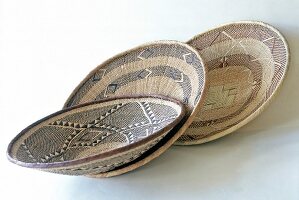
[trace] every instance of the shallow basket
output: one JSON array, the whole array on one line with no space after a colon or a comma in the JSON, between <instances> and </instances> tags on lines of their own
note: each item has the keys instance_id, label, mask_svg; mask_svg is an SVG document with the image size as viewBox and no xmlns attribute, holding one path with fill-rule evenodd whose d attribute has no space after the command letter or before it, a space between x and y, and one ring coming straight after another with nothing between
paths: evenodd
<instances>
[{"instance_id":1,"label":"shallow basket","mask_svg":"<svg viewBox=\"0 0 299 200\"><path fill-rule=\"evenodd\" d=\"M87 76L75 89L65 103L64 108L69 107L83 103L123 95L161 95L176 99L185 105L187 111L185 119L180 124L180 128L175 130L179 133L164 142L164 144L152 151L150 156L135 163L130 163L130 165L124 165L112 171L97 176L110 176L120 174L138 167L140 163L148 162L150 157L156 157L178 139L178 136L183 134L193 120L196 114L203 104L202 97L205 97L206 74L203 62L195 49L188 45L177 41L159 41L142 45L119 54L113 57L101 64L87 75Z\"/></svg>"},{"instance_id":2,"label":"shallow basket","mask_svg":"<svg viewBox=\"0 0 299 200\"><path fill-rule=\"evenodd\" d=\"M177 143L182 145L191 144L198 144L210 141L221 137L234 131L250 121L260 113L266 107L281 84L286 74L289 57L288 45L285 39L276 29L269 25L261 22L243 21L224 25L198 35L191 39L187 43L197 49L203 59L208 72L208 95L204 98L205 104L185 134Z\"/></svg>"},{"instance_id":3,"label":"shallow basket","mask_svg":"<svg viewBox=\"0 0 299 200\"><path fill-rule=\"evenodd\" d=\"M176 132L168 132L181 121L185 113L185 108L180 102L166 97L157 96L155 97L126 97L110 99L84 104L60 111L38 121L25 129L13 139L8 148L7 154L10 161L14 163L25 167L32 168L55 173L71 175L91 175L106 172L133 161L144 155L148 151L166 137L172 136L179 134Z\"/></svg>"}]
</instances>

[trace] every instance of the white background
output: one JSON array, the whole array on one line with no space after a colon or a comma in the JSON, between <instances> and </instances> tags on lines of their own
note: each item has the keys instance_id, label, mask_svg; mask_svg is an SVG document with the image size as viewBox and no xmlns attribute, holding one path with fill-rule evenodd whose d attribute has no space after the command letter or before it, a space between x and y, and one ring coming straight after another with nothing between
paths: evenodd
<instances>
[{"instance_id":1,"label":"white background","mask_svg":"<svg viewBox=\"0 0 299 200\"><path fill-rule=\"evenodd\" d=\"M299 87L298 83L299 73L299 0L258 0L237 0L223 1L219 0L183 1L174 0L164 1L131 1L127 0L111 1L80 1L70 0L32 1L0 0L0 120L1 124L0 135L0 183L1 199L131 199L272 199L299 199ZM289 42L292 58L289 72L280 93L270 106L254 121L232 134L216 141L191 147L172 147L161 156L145 166L125 175L107 179L94 179L50 174L20 167L8 162L5 155L7 145L14 136L28 125L42 117L59 110L72 90L94 67L115 54L145 42L163 39L171 39L185 41L194 35L223 23L239 20L260 20L272 24L284 34Z\"/></svg>"}]
</instances>

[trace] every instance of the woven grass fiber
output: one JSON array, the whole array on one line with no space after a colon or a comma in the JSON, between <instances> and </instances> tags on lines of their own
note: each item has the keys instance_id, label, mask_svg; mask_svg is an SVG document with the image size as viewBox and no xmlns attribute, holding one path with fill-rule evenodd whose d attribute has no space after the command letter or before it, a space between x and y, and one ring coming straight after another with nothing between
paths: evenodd
<instances>
[{"instance_id":1,"label":"woven grass fiber","mask_svg":"<svg viewBox=\"0 0 299 200\"><path fill-rule=\"evenodd\" d=\"M101 64L87 75L87 76L74 90L64 105L65 108L83 103L107 98L109 97L127 95L161 95L170 97L180 101L187 106L187 114L189 117L180 131L189 126L195 115L195 107L198 111L202 105L202 98L205 94L206 74L203 61L195 49L186 44L175 41L158 41L139 46L133 49L124 52L115 56ZM189 138L192 142L193 132L189 135L186 135L178 141L184 141Z\"/></svg>"},{"instance_id":2,"label":"woven grass fiber","mask_svg":"<svg viewBox=\"0 0 299 200\"><path fill-rule=\"evenodd\" d=\"M289 58L289 52L287 42L278 30L267 24L261 22L247 21L242 21L224 25L198 35L191 39L187 43L197 49L204 61L208 73L207 75L209 80L207 85L208 93L204 100L204 106L198 114L194 121L177 143L182 145L191 144L198 144L214 140L230 133L236 130L256 117L267 106L281 84L286 75Z\"/></svg>"},{"instance_id":3,"label":"woven grass fiber","mask_svg":"<svg viewBox=\"0 0 299 200\"><path fill-rule=\"evenodd\" d=\"M186 117L180 123L180 127L171 131L177 133L173 136L167 137L147 153L148 155L113 170L105 173L101 173L93 177L105 177L118 175L134 169L148 162L162 153L182 135L191 123L196 114L203 105L202 97L206 94L205 86L206 82L206 74L203 62L195 49L186 44L176 41L158 41L145 44L119 54L113 57L101 64L87 75L87 76L74 90L64 105L65 108L83 103L111 97L126 95L161 95L176 99L184 104L187 110Z\"/></svg>"},{"instance_id":4,"label":"woven grass fiber","mask_svg":"<svg viewBox=\"0 0 299 200\"><path fill-rule=\"evenodd\" d=\"M135 160L155 145L168 134L171 129L180 122L184 115L185 111L183 104L175 100L159 96L154 97L126 97L104 100L81 105L57 112L33 124L21 132L10 144L8 150L8 157L12 162L25 167L33 168L50 172L71 175L91 175L109 171L119 166Z\"/></svg>"}]
</instances>

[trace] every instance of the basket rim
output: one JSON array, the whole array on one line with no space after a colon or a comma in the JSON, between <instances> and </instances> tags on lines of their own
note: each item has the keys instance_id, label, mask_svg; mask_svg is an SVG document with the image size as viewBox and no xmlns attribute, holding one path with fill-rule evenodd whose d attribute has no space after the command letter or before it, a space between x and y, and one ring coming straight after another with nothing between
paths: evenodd
<instances>
[{"instance_id":1,"label":"basket rim","mask_svg":"<svg viewBox=\"0 0 299 200\"><path fill-rule=\"evenodd\" d=\"M243 20L239 21L235 21L233 22L224 23L194 36L185 43L189 44L191 47L190 43L195 40L202 36L202 35L214 30L228 26L236 24L246 24L259 25L267 28L276 33L284 44L286 51L286 63L284 72L281 79L276 87L274 91L269 97L261 106L248 116L245 118L239 123L225 130L221 131L220 132L209 136L209 135L195 141L187 142L176 142L175 145L191 145L200 144L212 141L219 138L229 134L245 125L254 119L260 114L261 114L263 110L267 108L269 105L275 98L279 92L283 84L289 70L290 60L291 62L290 48L286 39L282 33L277 29L273 26L267 23L261 21L255 20ZM198 51L196 48L195 49Z\"/></svg>"},{"instance_id":2,"label":"basket rim","mask_svg":"<svg viewBox=\"0 0 299 200\"><path fill-rule=\"evenodd\" d=\"M178 45L182 46L192 51L200 61L202 65L204 74L204 78L203 89L205 88L206 78L207 72L204 66L205 66L204 62L202 58L196 49L184 42L182 42L175 40L159 40L155 41L147 42L146 43L139 45L119 53L118 53L104 61L88 73L85 77L73 90L65 102L62 108L66 108L70 106L66 105L69 103L72 98L78 91L83 84L92 77L95 73L95 72L104 67L116 59L126 55L127 54L140 49L156 45L163 45L167 44Z\"/></svg>"},{"instance_id":3,"label":"basket rim","mask_svg":"<svg viewBox=\"0 0 299 200\"><path fill-rule=\"evenodd\" d=\"M155 150L148 155L141 159L141 160L128 163L128 165L115 170L110 170L110 171L97 174L97 176L102 177L110 177L122 174L133 170L149 162L159 156L165 151L173 144L175 143L180 136L184 134L184 133L191 124L194 119L204 104L204 100L207 94L207 83L208 81L207 70L205 66L205 62L200 55L196 49L189 45L184 42L182 42L175 40L157 40L159 41L148 42L125 51L114 56L103 62L90 72L76 87L72 92L66 101L64 108L75 93L82 85L85 81L91 77L96 70L100 69L100 67L105 65L115 59L135 50L153 45L166 44L176 44L184 47L188 49L194 53L201 63L203 74L203 86L200 97L198 101L194 107L190 115L184 118L184 123L180 127L176 127L167 134L171 135L169 139L165 140L159 144L155 145Z\"/></svg>"},{"instance_id":4,"label":"basket rim","mask_svg":"<svg viewBox=\"0 0 299 200\"><path fill-rule=\"evenodd\" d=\"M172 129L182 120L186 113L186 108L184 104L177 100L172 98L161 95L130 95L128 96L122 96L107 98L102 100L90 102L78 105L63 109L47 116L35 122L27 127L23 130L16 136L12 139L8 146L6 155L9 161L13 163L21 166L30 168L49 169L53 169L57 168L77 166L78 165L91 163L100 159L108 158L120 154L125 153L128 151L146 144L149 143L166 132ZM62 161L50 163L38 163L40 162L33 163L29 163L21 161L17 159L12 156L12 150L16 142L29 131L29 130L43 122L59 115L79 108L88 107L92 105L115 101L120 100L128 100L130 99L143 99L162 100L165 102L170 102L176 104L180 108L180 112L176 119L166 126L160 130L153 134L134 143L121 147L110 150L106 152L93 155L78 159L66 161Z\"/></svg>"},{"instance_id":5,"label":"basket rim","mask_svg":"<svg viewBox=\"0 0 299 200\"><path fill-rule=\"evenodd\" d=\"M86 75L84 79L75 87L67 99L63 107L63 108L67 108L69 103L71 99L78 91L81 86L89 79L93 76L95 72L108 64L114 60L120 57L124 56L129 53L137 50L155 45L171 44L176 45L182 46L188 49L194 53L199 60L202 66L204 80L203 81L203 87L202 89L200 98L197 103L194 107L190 115L186 121L183 127L179 130L178 131L180 132L180 136L184 134L184 133L191 124L196 115L204 105L204 100L208 92L206 87L207 85L208 79L206 66L205 62L202 58L201 56L195 48L188 44L184 42L182 42L175 40L156 40L158 41L153 41L142 44L117 54L111 57L100 64Z\"/></svg>"}]
</instances>

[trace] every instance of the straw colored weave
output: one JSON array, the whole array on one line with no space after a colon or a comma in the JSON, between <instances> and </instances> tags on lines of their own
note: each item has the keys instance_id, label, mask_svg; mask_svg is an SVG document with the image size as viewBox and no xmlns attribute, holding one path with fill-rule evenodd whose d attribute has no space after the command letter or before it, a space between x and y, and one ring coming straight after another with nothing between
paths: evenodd
<instances>
[{"instance_id":1,"label":"straw colored weave","mask_svg":"<svg viewBox=\"0 0 299 200\"><path fill-rule=\"evenodd\" d=\"M92 177L106 177L118 175L140 167L161 154L174 143L180 145L188 145L204 143L216 139L232 132L256 117L269 103L285 77L289 60L289 53L287 43L281 34L274 28L261 22L254 22L244 21L224 25L196 36L185 44L177 41L162 41L145 44L117 55L98 66L78 85L66 102L63 110L53 114L33 124L21 132L10 144L8 150L8 156L9 160L19 165L55 173L74 175L84 175Z\"/></svg>"},{"instance_id":2,"label":"straw colored weave","mask_svg":"<svg viewBox=\"0 0 299 200\"><path fill-rule=\"evenodd\" d=\"M108 177L118 175L133 170L157 157L174 143L185 131L192 122L196 114L203 104L202 97L205 96L206 73L201 58L195 49L186 44L175 41L160 41L151 43L145 44L117 55L103 63L95 69L77 86L64 105L65 108L82 103L115 96L128 95L161 95L170 97L178 100L186 106L187 112L186 117L180 123L180 127L172 131L171 136L160 142L160 144L151 149L147 156L135 162L131 162L127 165L123 165L114 170L104 173L97 174L95 177Z\"/></svg>"},{"instance_id":3,"label":"straw colored weave","mask_svg":"<svg viewBox=\"0 0 299 200\"><path fill-rule=\"evenodd\" d=\"M147 98L125 98L106 101L83 106L58 113L46 118L24 130L11 144L9 150L9 155L12 161L23 166L32 167L56 173L75 175L83 175L109 171L120 165L133 161L149 149L158 143L178 121L182 118L184 111L180 104L167 100L149 97Z\"/></svg>"},{"instance_id":4,"label":"straw colored weave","mask_svg":"<svg viewBox=\"0 0 299 200\"><path fill-rule=\"evenodd\" d=\"M174 41L159 41L140 46L115 56L97 67L83 80L70 96L64 106L65 108L83 103L89 102L115 96L130 95L162 95L177 99L184 103L187 107L190 115L201 98L205 82L204 71L202 62L195 49L185 44Z\"/></svg>"},{"instance_id":5,"label":"straw colored weave","mask_svg":"<svg viewBox=\"0 0 299 200\"><path fill-rule=\"evenodd\" d=\"M238 22L225 25L206 32L195 37L186 43L189 44L197 49L205 62L205 66L208 70L208 94L204 100L205 102L204 108L198 113L197 117L183 136L179 140L176 144L198 144L213 140L230 133L253 119L267 104L280 85L286 73L288 62L288 49L286 41L278 31L270 26L260 22Z\"/></svg>"}]
</instances>

